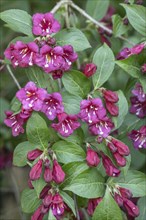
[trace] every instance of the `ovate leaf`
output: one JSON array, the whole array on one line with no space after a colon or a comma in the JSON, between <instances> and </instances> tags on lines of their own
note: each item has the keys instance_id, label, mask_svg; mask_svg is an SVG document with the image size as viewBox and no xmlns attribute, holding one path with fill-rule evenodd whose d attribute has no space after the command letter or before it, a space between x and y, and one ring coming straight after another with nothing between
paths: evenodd
<instances>
[{"instance_id":1,"label":"ovate leaf","mask_svg":"<svg viewBox=\"0 0 146 220\"><path fill-rule=\"evenodd\" d=\"M140 215L136 218L134 219L137 220L145 220L146 218L146 196L143 197L138 200L138 206L140 210Z\"/></svg>"},{"instance_id":2,"label":"ovate leaf","mask_svg":"<svg viewBox=\"0 0 146 220\"><path fill-rule=\"evenodd\" d=\"M117 14L112 16L113 28L113 33L115 37L118 37L125 33L129 28L129 27L123 24L123 21L121 17Z\"/></svg>"},{"instance_id":3,"label":"ovate leaf","mask_svg":"<svg viewBox=\"0 0 146 220\"><path fill-rule=\"evenodd\" d=\"M94 55L93 60L93 64L94 62L97 66L97 70L96 73L92 76L94 88L95 90L103 85L108 79L112 73L114 69L115 63L114 59L114 55L111 49L105 44L103 46L98 49L97 50Z\"/></svg>"},{"instance_id":4,"label":"ovate leaf","mask_svg":"<svg viewBox=\"0 0 146 220\"><path fill-rule=\"evenodd\" d=\"M46 183L43 178L40 178L40 179L33 181L32 180L32 185L33 185L35 190L37 194L38 199L39 197L41 192L44 187L45 187Z\"/></svg>"},{"instance_id":5,"label":"ovate leaf","mask_svg":"<svg viewBox=\"0 0 146 220\"><path fill-rule=\"evenodd\" d=\"M69 206L67 207L71 207L70 208L76 217L76 214L74 200L65 192L60 190L59 193L62 197L64 202Z\"/></svg>"},{"instance_id":6,"label":"ovate leaf","mask_svg":"<svg viewBox=\"0 0 146 220\"><path fill-rule=\"evenodd\" d=\"M57 156L57 160L62 163L66 163L64 164L71 162L77 161L81 161L85 160L85 153L83 149L78 145L74 143L64 141L60 141L56 143L55 143L52 148L53 151L55 151L55 153Z\"/></svg>"},{"instance_id":7,"label":"ovate leaf","mask_svg":"<svg viewBox=\"0 0 146 220\"><path fill-rule=\"evenodd\" d=\"M123 220L120 208L119 207L113 198L108 189L107 188L105 195L103 199L98 205L96 208L94 213L93 216L92 220L98 220L96 219L105 220Z\"/></svg>"},{"instance_id":8,"label":"ovate leaf","mask_svg":"<svg viewBox=\"0 0 146 220\"><path fill-rule=\"evenodd\" d=\"M104 179L101 175L97 170L98 169L91 168L87 170L75 177L72 182L63 189L66 190L71 191L74 193L84 198L93 198L102 197L104 192L105 187L104 183Z\"/></svg>"},{"instance_id":9,"label":"ovate leaf","mask_svg":"<svg viewBox=\"0 0 146 220\"><path fill-rule=\"evenodd\" d=\"M48 147L49 135L49 131L47 125L45 121L39 114L34 112L30 118L27 123L26 130L27 135L28 139L29 142L35 144L39 145L43 148L44 148Z\"/></svg>"},{"instance_id":10,"label":"ovate leaf","mask_svg":"<svg viewBox=\"0 0 146 220\"><path fill-rule=\"evenodd\" d=\"M3 12L1 12L1 19L7 23L8 27L9 27L13 30L17 32L23 33L23 34L31 36L32 34L33 36L32 31L32 19L30 15L26 12L22 10L16 9L9 9L11 10L7 10Z\"/></svg>"},{"instance_id":11,"label":"ovate leaf","mask_svg":"<svg viewBox=\"0 0 146 220\"><path fill-rule=\"evenodd\" d=\"M86 37L79 29L73 28L69 28L71 29L65 29L56 34L55 37L57 41L57 44L62 46L67 45L72 45L75 51L82 51L86 49L91 47L91 46Z\"/></svg>"}]
</instances>

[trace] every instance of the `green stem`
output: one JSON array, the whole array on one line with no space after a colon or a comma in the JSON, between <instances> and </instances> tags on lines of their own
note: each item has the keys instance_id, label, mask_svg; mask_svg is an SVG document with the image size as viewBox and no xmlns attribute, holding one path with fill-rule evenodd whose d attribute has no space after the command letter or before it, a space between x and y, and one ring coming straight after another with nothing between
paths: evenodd
<instances>
[{"instance_id":1,"label":"green stem","mask_svg":"<svg viewBox=\"0 0 146 220\"><path fill-rule=\"evenodd\" d=\"M18 81L14 75L9 65L6 65L6 67L9 73L13 79L19 90L21 89L21 87Z\"/></svg>"}]
</instances>

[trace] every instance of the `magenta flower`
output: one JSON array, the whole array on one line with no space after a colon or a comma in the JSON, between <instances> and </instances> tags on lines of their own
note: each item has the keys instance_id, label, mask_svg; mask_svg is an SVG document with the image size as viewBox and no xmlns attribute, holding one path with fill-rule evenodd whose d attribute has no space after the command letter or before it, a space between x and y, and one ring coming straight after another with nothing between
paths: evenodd
<instances>
[{"instance_id":1,"label":"magenta flower","mask_svg":"<svg viewBox=\"0 0 146 220\"><path fill-rule=\"evenodd\" d=\"M65 178L65 174L63 170L62 169L62 168L57 161L58 160L54 160L53 163L53 168L52 175L53 179L57 184L58 182L58 184L63 182Z\"/></svg>"},{"instance_id":2,"label":"magenta flower","mask_svg":"<svg viewBox=\"0 0 146 220\"><path fill-rule=\"evenodd\" d=\"M43 199L43 204L45 207L49 207L52 202L53 196L50 191L49 194L47 190L45 197Z\"/></svg>"},{"instance_id":3,"label":"magenta flower","mask_svg":"<svg viewBox=\"0 0 146 220\"><path fill-rule=\"evenodd\" d=\"M47 182L48 183L52 181L52 171L49 167L45 167L44 174L44 178L45 182Z\"/></svg>"},{"instance_id":4,"label":"magenta flower","mask_svg":"<svg viewBox=\"0 0 146 220\"><path fill-rule=\"evenodd\" d=\"M132 130L130 134L129 133L129 138L132 140L133 144L136 149L145 148L146 148L146 126L142 126L139 130Z\"/></svg>"},{"instance_id":5,"label":"magenta flower","mask_svg":"<svg viewBox=\"0 0 146 220\"><path fill-rule=\"evenodd\" d=\"M132 198L132 196L133 196L131 191L125 188L119 187L119 191L122 197L124 197L128 199Z\"/></svg>"},{"instance_id":6,"label":"magenta flower","mask_svg":"<svg viewBox=\"0 0 146 220\"><path fill-rule=\"evenodd\" d=\"M141 53L143 50L145 46L145 44L137 44L139 45L135 45L135 46L131 48L131 51L132 55L136 55Z\"/></svg>"},{"instance_id":7,"label":"magenta flower","mask_svg":"<svg viewBox=\"0 0 146 220\"><path fill-rule=\"evenodd\" d=\"M16 93L16 97L20 100L22 104L24 109L28 110L32 110L32 109L36 111L40 111L42 108L43 102L46 97L47 93L48 92L44 89L40 88L37 87L35 83L30 81L30 82L27 83L25 87L21 89Z\"/></svg>"},{"instance_id":8,"label":"magenta flower","mask_svg":"<svg viewBox=\"0 0 146 220\"><path fill-rule=\"evenodd\" d=\"M99 119L94 122L94 124L91 124L89 127L89 131L94 135L98 135L104 138L105 138L109 135L111 131L114 127L114 125L110 118L109 118L105 116L104 118L99 120Z\"/></svg>"},{"instance_id":9,"label":"magenta flower","mask_svg":"<svg viewBox=\"0 0 146 220\"><path fill-rule=\"evenodd\" d=\"M83 70L83 74L87 77L89 77L93 75L96 71L97 70L97 66L93 63L89 63L87 64L86 64Z\"/></svg>"},{"instance_id":10,"label":"magenta flower","mask_svg":"<svg viewBox=\"0 0 146 220\"><path fill-rule=\"evenodd\" d=\"M136 97L137 97L140 102L145 102L146 100L146 95L143 91L143 89L141 85L142 84L136 83L135 87L136 88L132 90L132 94Z\"/></svg>"},{"instance_id":11,"label":"magenta flower","mask_svg":"<svg viewBox=\"0 0 146 220\"><path fill-rule=\"evenodd\" d=\"M39 197L40 199L44 199L45 197L48 193L48 192L51 188L50 184L47 184L42 190L40 193Z\"/></svg>"},{"instance_id":12,"label":"magenta flower","mask_svg":"<svg viewBox=\"0 0 146 220\"><path fill-rule=\"evenodd\" d=\"M42 209L42 205L40 205L36 210L31 217L31 220L43 220L44 215L41 211Z\"/></svg>"},{"instance_id":13,"label":"magenta flower","mask_svg":"<svg viewBox=\"0 0 146 220\"><path fill-rule=\"evenodd\" d=\"M116 151L113 155L114 159L115 159L118 166L123 167L126 165L126 159L121 155L117 152Z\"/></svg>"},{"instance_id":14,"label":"magenta flower","mask_svg":"<svg viewBox=\"0 0 146 220\"><path fill-rule=\"evenodd\" d=\"M141 71L143 74L146 73L146 63L144 63L141 68Z\"/></svg>"},{"instance_id":15,"label":"magenta flower","mask_svg":"<svg viewBox=\"0 0 146 220\"><path fill-rule=\"evenodd\" d=\"M109 148L111 144L112 145L116 148L116 150L120 155L124 156L128 156L130 153L129 147L122 142L116 139L112 138L111 143L108 143Z\"/></svg>"},{"instance_id":16,"label":"magenta flower","mask_svg":"<svg viewBox=\"0 0 146 220\"><path fill-rule=\"evenodd\" d=\"M63 47L63 58L64 60L63 64L61 68L64 72L65 71L69 70L72 64L72 62L76 61L78 57L77 53L75 53L72 46L70 45L66 45L64 46Z\"/></svg>"},{"instance_id":17,"label":"magenta flower","mask_svg":"<svg viewBox=\"0 0 146 220\"><path fill-rule=\"evenodd\" d=\"M96 123L94 122L98 119L101 119L105 117L106 113L106 111L104 107L101 99L100 98L96 98L94 99L82 100L80 104L80 111L79 116L81 120L86 122L90 124Z\"/></svg>"},{"instance_id":18,"label":"magenta flower","mask_svg":"<svg viewBox=\"0 0 146 220\"><path fill-rule=\"evenodd\" d=\"M120 51L116 58L118 59L116 60L122 60L127 58L132 55L130 48L125 48L123 49L122 49L121 53Z\"/></svg>"},{"instance_id":19,"label":"magenta flower","mask_svg":"<svg viewBox=\"0 0 146 220\"><path fill-rule=\"evenodd\" d=\"M28 152L27 155L27 159L31 161L33 161L43 153L43 151L39 149L35 149L33 150Z\"/></svg>"},{"instance_id":20,"label":"magenta flower","mask_svg":"<svg viewBox=\"0 0 146 220\"><path fill-rule=\"evenodd\" d=\"M53 214L57 219L64 214L64 212L67 207L64 202L62 197L61 197L59 193L56 193L53 197L51 207Z\"/></svg>"},{"instance_id":21,"label":"magenta flower","mask_svg":"<svg viewBox=\"0 0 146 220\"><path fill-rule=\"evenodd\" d=\"M94 167L98 166L99 162L100 164L100 159L98 155L95 151L90 148L92 147L87 147L86 161L87 161L88 166L96 166Z\"/></svg>"},{"instance_id":22,"label":"magenta flower","mask_svg":"<svg viewBox=\"0 0 146 220\"><path fill-rule=\"evenodd\" d=\"M40 158L37 163L32 167L29 174L30 180L34 181L35 180L39 179L41 175L42 171L43 162Z\"/></svg>"},{"instance_id":23,"label":"magenta flower","mask_svg":"<svg viewBox=\"0 0 146 220\"><path fill-rule=\"evenodd\" d=\"M44 100L41 111L45 113L49 120L54 120L56 118L57 114L61 113L65 110L64 109L62 102L62 98L61 94L56 92L57 93L47 94L45 99Z\"/></svg>"},{"instance_id":24,"label":"magenta flower","mask_svg":"<svg viewBox=\"0 0 146 220\"><path fill-rule=\"evenodd\" d=\"M103 96L106 101L113 103L117 103L119 99L117 93L109 90L102 90Z\"/></svg>"},{"instance_id":25,"label":"magenta flower","mask_svg":"<svg viewBox=\"0 0 146 220\"><path fill-rule=\"evenodd\" d=\"M12 134L13 136L17 136L21 133L24 133L24 131L23 127L22 127L25 121L24 119L20 117L20 114L17 114L13 115L15 114L11 111L7 111L5 112L6 116L6 120L5 118L4 122L7 126L12 128Z\"/></svg>"},{"instance_id":26,"label":"magenta flower","mask_svg":"<svg viewBox=\"0 0 146 220\"><path fill-rule=\"evenodd\" d=\"M48 73L52 72L56 70L61 69L62 65L63 67L64 61L64 60L62 56L63 56L63 48L61 46L57 46L53 48L47 45L44 45L40 50L40 54L37 56L36 63L38 66L42 67L45 72Z\"/></svg>"},{"instance_id":27,"label":"magenta flower","mask_svg":"<svg viewBox=\"0 0 146 220\"><path fill-rule=\"evenodd\" d=\"M107 100L105 104L108 111L112 116L118 116L119 114L119 108L116 104L115 106L115 103L109 102Z\"/></svg>"},{"instance_id":28,"label":"magenta flower","mask_svg":"<svg viewBox=\"0 0 146 220\"><path fill-rule=\"evenodd\" d=\"M130 216L135 217L139 216L139 208L131 201L127 199L124 199L123 205L126 210L127 214Z\"/></svg>"},{"instance_id":29,"label":"magenta flower","mask_svg":"<svg viewBox=\"0 0 146 220\"><path fill-rule=\"evenodd\" d=\"M61 113L57 115L59 122L58 124L53 123L51 126L58 132L64 137L66 137L70 136L73 132L75 130L80 127L80 123L77 120L77 116L73 115L68 115L64 112L65 113Z\"/></svg>"},{"instance_id":30,"label":"magenta flower","mask_svg":"<svg viewBox=\"0 0 146 220\"><path fill-rule=\"evenodd\" d=\"M60 24L54 17L52 13L47 13L43 14L39 13L35 13L37 14L34 14L32 18L33 24L33 34L35 35L44 36L49 35L53 33L57 33L60 29L61 28Z\"/></svg>"},{"instance_id":31,"label":"magenta flower","mask_svg":"<svg viewBox=\"0 0 146 220\"><path fill-rule=\"evenodd\" d=\"M38 54L39 50L38 46L35 42L31 42L26 44L20 41L18 41L14 44L10 45L10 47L5 50L5 53L4 53L7 59L11 60L13 67L17 67L18 66L22 67L26 67L34 65L36 60L36 55Z\"/></svg>"},{"instance_id":32,"label":"magenta flower","mask_svg":"<svg viewBox=\"0 0 146 220\"><path fill-rule=\"evenodd\" d=\"M119 176L121 171L116 168L109 157L103 154L102 155L102 162L105 169L107 175L110 176L115 177Z\"/></svg>"},{"instance_id":33,"label":"magenta flower","mask_svg":"<svg viewBox=\"0 0 146 220\"><path fill-rule=\"evenodd\" d=\"M135 96L131 97L130 98L131 104L130 111L129 109L130 113L134 114L138 117L140 118L144 118L146 115L146 101L143 102L139 101L139 99Z\"/></svg>"},{"instance_id":34,"label":"magenta flower","mask_svg":"<svg viewBox=\"0 0 146 220\"><path fill-rule=\"evenodd\" d=\"M87 211L90 216L92 216L95 210L98 205L102 200L104 198L100 197L99 198L91 199L89 199L87 207Z\"/></svg>"}]
</instances>

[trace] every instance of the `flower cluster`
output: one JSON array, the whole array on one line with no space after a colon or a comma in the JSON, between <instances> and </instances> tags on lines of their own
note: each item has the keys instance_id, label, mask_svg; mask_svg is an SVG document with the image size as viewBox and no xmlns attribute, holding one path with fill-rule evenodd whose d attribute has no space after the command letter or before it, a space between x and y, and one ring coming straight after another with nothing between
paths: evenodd
<instances>
[{"instance_id":1,"label":"flower cluster","mask_svg":"<svg viewBox=\"0 0 146 220\"><path fill-rule=\"evenodd\" d=\"M129 137L132 141L135 148L137 149L146 148L146 126L142 126L139 130L133 130L129 133Z\"/></svg>"},{"instance_id":2,"label":"flower cluster","mask_svg":"<svg viewBox=\"0 0 146 220\"><path fill-rule=\"evenodd\" d=\"M145 44L143 43L141 44L135 45L134 47L130 48L126 48L122 49L122 50L117 56L117 60L122 60L127 58L133 55L137 55L141 53L145 47Z\"/></svg>"},{"instance_id":3,"label":"flower cluster","mask_svg":"<svg viewBox=\"0 0 146 220\"><path fill-rule=\"evenodd\" d=\"M143 91L143 89L141 85L142 84L137 83L135 86L135 90L134 88L132 91L133 96L131 98L130 96L131 105L130 109L130 113L134 114L138 117L140 118L144 118L146 115L146 95Z\"/></svg>"},{"instance_id":4,"label":"flower cluster","mask_svg":"<svg viewBox=\"0 0 146 220\"><path fill-rule=\"evenodd\" d=\"M78 57L76 53L74 51L72 46L70 45L66 45L62 47L60 46L56 46L56 42L55 38L52 37L51 34L56 33L60 30L60 25L58 21L54 19L54 18L53 14L49 13L43 14L36 13L38 14L34 14L32 19L33 25L32 31L34 35L38 36L40 36L33 41L35 42L24 43L20 41L18 41L14 44L10 44L10 45L5 51L5 57L10 60L14 68L15 67L27 67L31 66L36 65L40 67L47 73L51 73L54 78L54 79L59 78L61 77L64 71L68 71L71 68L72 62L76 61ZM57 74L59 70L60 74Z\"/></svg>"}]
</instances>

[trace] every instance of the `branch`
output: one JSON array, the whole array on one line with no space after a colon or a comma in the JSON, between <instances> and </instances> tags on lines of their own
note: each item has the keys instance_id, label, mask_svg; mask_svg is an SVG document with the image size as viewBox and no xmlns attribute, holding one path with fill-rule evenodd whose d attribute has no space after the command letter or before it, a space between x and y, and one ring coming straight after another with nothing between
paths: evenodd
<instances>
[{"instance_id":1,"label":"branch","mask_svg":"<svg viewBox=\"0 0 146 220\"><path fill-rule=\"evenodd\" d=\"M9 73L13 79L19 90L20 88L21 90L21 87L18 81L11 70L10 66L8 65L6 65L6 67Z\"/></svg>"}]
</instances>

